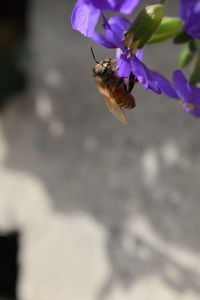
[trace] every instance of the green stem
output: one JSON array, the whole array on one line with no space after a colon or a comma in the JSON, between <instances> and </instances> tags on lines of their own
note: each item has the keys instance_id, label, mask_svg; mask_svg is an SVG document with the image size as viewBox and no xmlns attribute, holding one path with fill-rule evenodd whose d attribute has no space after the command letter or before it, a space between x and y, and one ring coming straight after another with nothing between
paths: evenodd
<instances>
[{"instance_id":1,"label":"green stem","mask_svg":"<svg viewBox=\"0 0 200 300\"><path fill-rule=\"evenodd\" d=\"M200 55L197 55L193 71L190 78L190 83L191 85L195 85L200 82Z\"/></svg>"}]
</instances>

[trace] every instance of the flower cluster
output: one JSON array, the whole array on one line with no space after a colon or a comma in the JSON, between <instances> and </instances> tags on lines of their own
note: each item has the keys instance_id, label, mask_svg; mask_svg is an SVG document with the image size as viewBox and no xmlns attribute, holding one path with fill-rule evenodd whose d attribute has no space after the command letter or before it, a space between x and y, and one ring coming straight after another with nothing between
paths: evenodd
<instances>
[{"instance_id":1,"label":"flower cluster","mask_svg":"<svg viewBox=\"0 0 200 300\"><path fill-rule=\"evenodd\" d=\"M116 57L118 69L118 76L128 80L131 71L139 83L143 85L145 89L149 89L158 94L163 93L172 98L179 99L185 111L190 113L196 117L200 117L200 89L193 85L191 85L180 70L176 70L173 75L173 85L162 75L159 72L152 70L142 62L143 48L148 41L156 42L160 42L165 39L175 37L174 41L188 47L190 54L190 59L185 54L186 65L194 57L200 57L200 0L179 0L179 15L181 19L169 18L163 17L161 13L161 5L147 6L138 16L132 24L128 19L122 16L113 16L107 19L105 15L105 11L118 12L125 14L130 14L139 4L140 0L78 0L72 13L71 21L72 27L80 32L86 37L91 39L103 47L108 48L116 49ZM196 66L191 77L195 80L189 80L193 84L200 82L200 67ZM103 19L102 26L104 30L104 35L95 29L99 18ZM175 22L180 27L175 28ZM166 27L166 19L168 23Z\"/></svg>"}]
</instances>

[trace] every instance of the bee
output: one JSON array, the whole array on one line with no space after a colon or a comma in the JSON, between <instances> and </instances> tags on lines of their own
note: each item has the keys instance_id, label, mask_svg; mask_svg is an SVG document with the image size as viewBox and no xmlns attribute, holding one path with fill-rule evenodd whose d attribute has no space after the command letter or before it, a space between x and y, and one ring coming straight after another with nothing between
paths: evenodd
<instances>
[{"instance_id":1,"label":"bee","mask_svg":"<svg viewBox=\"0 0 200 300\"><path fill-rule=\"evenodd\" d=\"M97 63L93 69L93 75L95 79L96 84L101 94L103 94L107 106L109 111L120 121L125 124L127 124L127 120L125 115L122 109L133 109L136 105L134 97L130 94L135 84L136 80L132 72L130 74L128 82L126 83L123 77L119 77L116 72L118 68L113 68L117 61L114 59L106 59L100 62L96 61L92 47L91 46L91 51L95 62Z\"/></svg>"}]
</instances>

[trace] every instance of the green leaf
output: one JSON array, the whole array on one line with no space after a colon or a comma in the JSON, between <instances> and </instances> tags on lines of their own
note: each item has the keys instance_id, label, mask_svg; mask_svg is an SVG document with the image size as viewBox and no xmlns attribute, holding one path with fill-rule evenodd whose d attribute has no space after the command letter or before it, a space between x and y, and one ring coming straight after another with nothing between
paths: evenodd
<instances>
[{"instance_id":1,"label":"green leaf","mask_svg":"<svg viewBox=\"0 0 200 300\"><path fill-rule=\"evenodd\" d=\"M149 41L148 44L158 43L166 40L169 39L177 34L177 32L181 29L183 25L183 21L178 18L170 17L163 17L163 18L160 24L157 29L152 36Z\"/></svg>"},{"instance_id":2,"label":"green leaf","mask_svg":"<svg viewBox=\"0 0 200 300\"><path fill-rule=\"evenodd\" d=\"M194 57L195 53L190 50L189 43L188 43L184 45L183 45L181 50L180 53L178 61L178 63L181 68L185 67L191 62Z\"/></svg>"}]
</instances>

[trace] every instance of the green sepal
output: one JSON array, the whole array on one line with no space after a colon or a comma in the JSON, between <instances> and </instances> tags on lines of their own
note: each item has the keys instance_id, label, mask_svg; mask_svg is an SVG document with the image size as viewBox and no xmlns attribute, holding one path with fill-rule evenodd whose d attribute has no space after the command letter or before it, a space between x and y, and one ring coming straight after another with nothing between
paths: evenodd
<instances>
[{"instance_id":1,"label":"green sepal","mask_svg":"<svg viewBox=\"0 0 200 300\"><path fill-rule=\"evenodd\" d=\"M163 17L163 18L160 24L157 29L152 36L149 41L148 44L158 43L174 37L177 33L182 27L184 23L183 22L183 21L178 18L170 17Z\"/></svg>"},{"instance_id":2,"label":"green sepal","mask_svg":"<svg viewBox=\"0 0 200 300\"><path fill-rule=\"evenodd\" d=\"M148 41L151 37L152 35L158 27L162 19L164 11L163 5L159 4L155 5L150 5L145 7L137 16L135 20L124 34L124 38L123 42L125 47L130 48L133 52L137 49L143 48L143 47Z\"/></svg>"},{"instance_id":3,"label":"green sepal","mask_svg":"<svg viewBox=\"0 0 200 300\"><path fill-rule=\"evenodd\" d=\"M180 53L178 61L178 63L181 68L186 67L192 60L195 54L195 53L190 50L189 43L183 45L181 50Z\"/></svg>"},{"instance_id":4,"label":"green sepal","mask_svg":"<svg viewBox=\"0 0 200 300\"><path fill-rule=\"evenodd\" d=\"M182 31L178 33L175 37L173 41L174 44L182 44L187 42L193 38L184 31Z\"/></svg>"},{"instance_id":5,"label":"green sepal","mask_svg":"<svg viewBox=\"0 0 200 300\"><path fill-rule=\"evenodd\" d=\"M195 65L192 73L190 77L189 83L192 85L197 85L195 84L200 83L200 55L198 55L196 59Z\"/></svg>"},{"instance_id":6,"label":"green sepal","mask_svg":"<svg viewBox=\"0 0 200 300\"><path fill-rule=\"evenodd\" d=\"M189 45L190 51L195 53L196 51L196 46L195 41L196 40L192 39L189 41Z\"/></svg>"}]
</instances>

